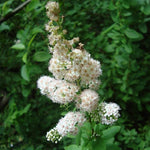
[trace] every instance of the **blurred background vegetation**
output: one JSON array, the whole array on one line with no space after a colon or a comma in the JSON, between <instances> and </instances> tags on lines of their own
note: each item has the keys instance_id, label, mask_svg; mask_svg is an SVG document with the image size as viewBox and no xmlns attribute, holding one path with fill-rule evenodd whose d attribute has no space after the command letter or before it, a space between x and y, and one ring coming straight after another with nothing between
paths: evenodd
<instances>
[{"instance_id":1,"label":"blurred background vegetation","mask_svg":"<svg viewBox=\"0 0 150 150\"><path fill-rule=\"evenodd\" d=\"M68 30L68 39L79 36L81 42L85 44L85 48L91 53L92 57L100 61L102 65L103 74L101 78L102 83L98 92L102 100L117 102L121 107L121 117L117 123L121 126L121 130L115 137L115 141L122 150L150 150L150 61L150 0L93 0L95 1L87 0L82 1L78 0L73 1L67 0L59 0L61 11L64 16L64 28ZM0 29L0 150L60 150L71 141L67 138L57 145L46 141L45 134L49 129L54 127L60 117L63 110L59 105L53 103L47 98L41 95L36 86L36 82L39 77L43 75L50 75L47 69L49 60L51 56L47 48L48 40L44 25L49 21L46 16L45 5L48 0L32 0L29 4L20 11L6 21L0 23ZM0 18L4 17L13 11L19 5L26 1L24 0L0 0Z\"/></svg>"}]
</instances>

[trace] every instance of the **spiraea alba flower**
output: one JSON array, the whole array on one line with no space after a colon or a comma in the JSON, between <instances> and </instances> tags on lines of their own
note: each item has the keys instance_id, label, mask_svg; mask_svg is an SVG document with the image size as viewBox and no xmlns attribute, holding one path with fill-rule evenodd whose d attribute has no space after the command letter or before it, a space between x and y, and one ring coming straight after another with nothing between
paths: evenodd
<instances>
[{"instance_id":1,"label":"spiraea alba flower","mask_svg":"<svg viewBox=\"0 0 150 150\"><path fill-rule=\"evenodd\" d=\"M79 100L77 100L77 107L84 111L91 112L97 108L98 104L99 98L98 94L94 91L89 89L87 89L83 91L79 97Z\"/></svg>"},{"instance_id":2,"label":"spiraea alba flower","mask_svg":"<svg viewBox=\"0 0 150 150\"><path fill-rule=\"evenodd\" d=\"M59 11L60 13L59 7L59 3L55 2L53 2L49 1L46 6L47 11L47 15L49 18L50 19L54 21L58 21L59 17Z\"/></svg>"},{"instance_id":3,"label":"spiraea alba flower","mask_svg":"<svg viewBox=\"0 0 150 150\"><path fill-rule=\"evenodd\" d=\"M69 102L73 101L74 97L75 99L76 94L78 91L78 87L74 84L69 83L63 80L57 80L53 78L51 78L47 76L44 76L40 78L37 83L38 83L38 88L40 89L42 94L45 95L49 98L54 102L56 103L65 104Z\"/></svg>"},{"instance_id":4,"label":"spiraea alba flower","mask_svg":"<svg viewBox=\"0 0 150 150\"><path fill-rule=\"evenodd\" d=\"M81 126L82 126L82 125L86 120L86 119L83 114L82 114L79 112L68 112L63 118L59 120L58 124L56 125L56 129L58 132L62 137L67 135L68 133L73 135L77 134L78 130L78 127Z\"/></svg>"},{"instance_id":5,"label":"spiraea alba flower","mask_svg":"<svg viewBox=\"0 0 150 150\"><path fill-rule=\"evenodd\" d=\"M55 128L51 129L46 135L47 141L51 141L55 143L56 143L62 139L62 137L67 136L65 135L70 134L74 135L77 134L78 130L78 127L82 126L83 124L86 120L85 116L79 112L69 112L62 118L61 118Z\"/></svg>"},{"instance_id":6,"label":"spiraea alba flower","mask_svg":"<svg viewBox=\"0 0 150 150\"><path fill-rule=\"evenodd\" d=\"M73 101L76 96L76 94L78 91L78 87L75 85L64 81L58 86L57 84L56 87L57 87L55 91L53 96L51 97L52 101L57 103L64 104L68 103Z\"/></svg>"},{"instance_id":7,"label":"spiraea alba flower","mask_svg":"<svg viewBox=\"0 0 150 150\"><path fill-rule=\"evenodd\" d=\"M74 101L76 108L81 112L68 112L64 117L60 119L57 125L46 134L47 140L56 143L62 139L62 138L68 134L76 135L78 131L78 127L82 126L86 119L84 114L89 114L91 117L90 121L95 121L104 124L111 124L117 121L118 117L120 116L119 112L120 108L117 104L113 103L99 103L99 97L98 93L93 90L98 90L101 82L99 78L102 74L101 65L98 60L94 60L88 52L84 48L84 44L79 43L79 36L69 40L65 38L67 32L68 31L62 28L63 17L59 16L60 9L59 8L59 4L56 2L51 2L51 1L46 4L47 15L50 20L45 26L46 31L48 31L48 39L49 41L48 48L53 57L50 59L48 69L52 74L54 78L47 76L43 76L39 78L37 82L37 86L40 90L41 94L45 95L55 103L63 104L67 104ZM75 45L79 45L76 48Z\"/></svg>"},{"instance_id":8,"label":"spiraea alba flower","mask_svg":"<svg viewBox=\"0 0 150 150\"><path fill-rule=\"evenodd\" d=\"M54 82L54 79L48 76L43 76L39 78L37 82L37 87L40 89L41 93L41 94L46 95L48 93L48 89L49 85L53 80Z\"/></svg>"},{"instance_id":9,"label":"spiraea alba flower","mask_svg":"<svg viewBox=\"0 0 150 150\"><path fill-rule=\"evenodd\" d=\"M118 105L115 103L110 102L110 103L103 102L103 104L102 102L99 106L99 110L100 108L99 114L101 118L101 123L104 124L108 124L106 125L112 124L116 121L117 121L120 115L119 112L120 108L119 105Z\"/></svg>"},{"instance_id":10,"label":"spiraea alba flower","mask_svg":"<svg viewBox=\"0 0 150 150\"><path fill-rule=\"evenodd\" d=\"M51 142L58 144L56 143L62 139L62 137L58 132L56 128L54 128L52 129L48 132L47 133L46 135L47 141L53 141Z\"/></svg>"}]
</instances>

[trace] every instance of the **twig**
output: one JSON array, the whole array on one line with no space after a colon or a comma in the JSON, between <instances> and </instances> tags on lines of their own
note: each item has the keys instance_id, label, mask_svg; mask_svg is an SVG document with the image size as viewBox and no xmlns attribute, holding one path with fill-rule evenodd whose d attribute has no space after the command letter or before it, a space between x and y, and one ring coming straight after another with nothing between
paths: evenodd
<instances>
[{"instance_id":1,"label":"twig","mask_svg":"<svg viewBox=\"0 0 150 150\"><path fill-rule=\"evenodd\" d=\"M11 12L2 18L0 20L0 24L5 21L7 20L13 16L18 12L24 8L28 3L30 3L31 0L28 0L26 1L20 5Z\"/></svg>"}]
</instances>

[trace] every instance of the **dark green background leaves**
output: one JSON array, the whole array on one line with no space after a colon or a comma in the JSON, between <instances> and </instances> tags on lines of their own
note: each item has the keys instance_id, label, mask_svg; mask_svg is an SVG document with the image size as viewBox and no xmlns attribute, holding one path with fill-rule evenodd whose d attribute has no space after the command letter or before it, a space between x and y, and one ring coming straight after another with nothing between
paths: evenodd
<instances>
[{"instance_id":1,"label":"dark green background leaves","mask_svg":"<svg viewBox=\"0 0 150 150\"><path fill-rule=\"evenodd\" d=\"M121 107L121 115L118 124L107 129L105 128L95 127L96 132L103 131L107 134L105 142L103 134L95 140L101 140L94 145L97 147L104 147L104 149L143 150L150 150L150 117L149 119L150 111L150 52L150 36L150 4L149 0L93 0L95 1L87 0L82 1L80 0L73 1L65 0L61 0L60 3L62 13L65 17L63 26L68 30L67 39L74 37L79 36L81 42L85 43L85 48L90 52L93 58L101 61L103 73L101 77L102 83L98 92L100 95L101 100L117 102ZM47 34L44 30L44 24L49 21L46 16L45 7L47 1L33 0L29 5L7 21L0 25L0 74L1 78L0 85L1 101L6 96L8 100L7 105L1 109L0 116L0 149L5 150L11 149L16 150L47 150L71 149L80 149L81 145L89 142L88 149L94 144L88 141L87 136L90 136L91 127L87 125L87 130L89 131L89 135L80 134L85 130L79 132L78 139L73 145L70 145L70 140L66 137L62 143L56 145L46 141L45 134L50 128L54 127L60 117L60 109L58 105L52 103L45 97L41 95L37 89L36 84L37 79L42 75L50 75L47 70L49 60L51 56L47 47L48 42L47 38ZM3 17L26 0L1 0L0 5L0 17ZM114 136L110 137L112 131ZM75 145L79 142L79 146ZM13 143L13 148L10 147Z\"/></svg>"}]
</instances>

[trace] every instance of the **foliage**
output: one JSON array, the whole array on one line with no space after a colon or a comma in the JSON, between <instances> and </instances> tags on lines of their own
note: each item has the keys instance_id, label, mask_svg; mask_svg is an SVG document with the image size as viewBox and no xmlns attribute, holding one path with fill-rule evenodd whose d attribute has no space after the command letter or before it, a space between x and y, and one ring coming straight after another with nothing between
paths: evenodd
<instances>
[{"instance_id":1,"label":"foliage","mask_svg":"<svg viewBox=\"0 0 150 150\"><path fill-rule=\"evenodd\" d=\"M107 149L111 146L112 149L135 149L150 150L149 132L150 97L150 79L149 75L150 60L149 47L150 39L149 35L150 31L148 27L150 26L150 2L147 0L124 0L97 0L93 1L89 0L79 1L60 0L62 12L65 17L64 25L68 32L68 39L78 35L83 43L85 43L85 47L92 55L96 59L101 60L103 73L102 78L102 83L98 93L101 95L101 100L115 101L122 107L122 116L118 123L121 128L120 132L117 124L108 131L107 127L98 126L94 128L100 128L101 134L100 139L102 139L107 132L114 132L114 136L106 139L105 144L95 141L96 143L101 144ZM44 30L44 25L47 21L45 14L45 10L44 6L47 1L33 0L28 6L4 23L0 24L0 65L1 67L0 72L1 78L0 85L1 99L3 99L5 93L9 101L7 105L1 110L0 119L0 149L12 149L10 144L14 145L13 149L31 150L50 149L63 149L62 144L56 145L46 142L45 135L50 126L54 126L59 115L60 108L56 104L52 104L47 98L40 96L39 92L36 88L36 81L42 73L48 74L47 69L48 59L52 56L48 55L46 32ZM0 17L4 16L10 12L16 7L24 1L14 0L2 0L0 4ZM75 141L74 145L66 146L65 149L81 149ZM78 138L82 138L87 135L82 135L82 131L86 128L90 131L90 127L86 125L79 133ZM66 138L63 144L69 145L70 141ZM20 39L20 43L13 42ZM82 144L88 140L85 138Z\"/></svg>"},{"instance_id":2,"label":"foliage","mask_svg":"<svg viewBox=\"0 0 150 150\"><path fill-rule=\"evenodd\" d=\"M77 137L76 136L76 141L77 145L72 145L65 147L65 150L73 149L76 150L93 150L91 149L98 150L109 150L111 146L111 149L114 150L120 150L120 149L116 143L114 141L114 136L119 132L120 128L120 126L116 126L108 127L108 129L105 125L97 124L91 125L91 124L87 122L88 123L84 124L82 128L81 128L79 133Z\"/></svg>"},{"instance_id":3,"label":"foliage","mask_svg":"<svg viewBox=\"0 0 150 150\"><path fill-rule=\"evenodd\" d=\"M6 94L9 101L6 107L1 110L0 119L1 120L0 133L1 140L0 141L0 149L17 149L27 149L32 150L47 149L51 148L54 149L55 145L47 143L45 136L47 130L57 122L54 120L61 116L59 114L60 109L57 105L52 103L44 97L41 97L37 89L36 84L37 79L41 76L42 73L48 74L47 69L47 64L50 57L48 54L46 33L44 31L44 22L46 22L45 11L44 7L46 2L41 2L38 0L36 0L31 2L28 6L6 22L5 22L0 25L1 35L0 33L1 60L0 64L1 68L0 72L1 76L0 92ZM23 2L17 1L12 1L6 1L1 4L2 12L2 17L5 10L6 9L13 9ZM0 97L3 99L3 95L1 93ZM42 18L39 20L38 18Z\"/></svg>"}]
</instances>

